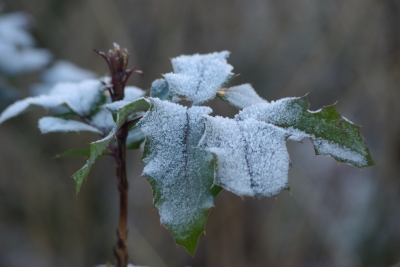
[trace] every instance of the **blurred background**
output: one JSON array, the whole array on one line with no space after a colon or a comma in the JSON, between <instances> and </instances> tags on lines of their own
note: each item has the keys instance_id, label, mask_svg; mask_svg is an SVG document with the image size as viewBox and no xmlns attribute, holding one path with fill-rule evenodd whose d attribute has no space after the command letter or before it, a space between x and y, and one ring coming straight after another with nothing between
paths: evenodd
<instances>
[{"instance_id":1,"label":"blurred background","mask_svg":"<svg viewBox=\"0 0 400 267\"><path fill-rule=\"evenodd\" d=\"M36 41L35 47L51 52L52 58L25 73L2 73L0 81L4 85L0 103L0 112L13 101L32 94L32 84L42 83L44 71L54 65L56 60L67 60L80 67L103 76L107 71L105 63L92 49L107 51L115 41L130 51L130 64L144 71L145 77L132 76L129 83L148 90L153 80L172 70L170 58L183 54L204 53L225 50L232 51L229 61L239 75L229 85L251 83L258 93L267 100L276 100L283 97L308 95L311 111L335 103L342 115L359 125L374 160L380 166L361 169L337 163L330 157L315 156L311 142L305 139L302 143L291 142L287 143L293 166L290 170L291 193L284 191L276 197L256 201L250 198L243 199L224 191L217 197L206 226L206 235L201 236L194 259L181 246L177 247L168 231L160 225L158 212L152 206L152 191L146 179L140 176L142 167L140 151L129 151L130 208L129 213L129 254L132 263L154 267L175 266L392 266L400 261L400 0L279 0L161 1L151 0L5 0L1 15L22 11L30 15L30 32ZM67 266L82 267L114 261L112 250L118 213L118 194L112 158L102 158L96 162L77 199L71 175L85 163L83 158L54 159L55 155L73 148L83 147L98 138L94 133L40 135L36 121L47 112L39 109L6 122L0 126L0 266L61 267ZM215 114L232 117L238 110L216 98L210 104ZM7 53L2 53L0 59L6 60Z\"/></svg>"}]
</instances>

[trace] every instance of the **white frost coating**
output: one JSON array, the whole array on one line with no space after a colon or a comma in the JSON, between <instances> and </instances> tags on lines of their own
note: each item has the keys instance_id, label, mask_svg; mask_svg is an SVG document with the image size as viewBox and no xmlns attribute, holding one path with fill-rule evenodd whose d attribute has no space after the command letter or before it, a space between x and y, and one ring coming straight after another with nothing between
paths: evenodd
<instances>
[{"instance_id":1,"label":"white frost coating","mask_svg":"<svg viewBox=\"0 0 400 267\"><path fill-rule=\"evenodd\" d=\"M172 62L174 73L169 73L164 75L169 85L169 94L172 96L186 96L188 101L193 101L196 106L214 98L218 90L228 82L233 76L233 67L227 63L228 51L223 51L202 55L196 54L191 56L183 55L173 59Z\"/></svg>"},{"instance_id":2,"label":"white frost coating","mask_svg":"<svg viewBox=\"0 0 400 267\"><path fill-rule=\"evenodd\" d=\"M102 107L110 111L111 113L116 114L120 108L121 108L127 105L132 102L137 100L141 97L145 95L145 91L139 88L132 86L130 86L125 88L125 95L123 100L117 101L103 105Z\"/></svg>"},{"instance_id":3,"label":"white frost coating","mask_svg":"<svg viewBox=\"0 0 400 267\"><path fill-rule=\"evenodd\" d=\"M267 122L273 124L277 122L280 124L292 124L296 122L297 118L292 113L299 113L302 111L300 106L296 106L297 110L295 110L291 106L290 112L287 103L298 98L284 98L277 101L269 103L261 103L255 104L246 108L239 112L240 113L234 117L238 120L243 120L251 118L256 120L261 121Z\"/></svg>"},{"instance_id":4,"label":"white frost coating","mask_svg":"<svg viewBox=\"0 0 400 267\"><path fill-rule=\"evenodd\" d=\"M313 136L306 133L302 131L292 127L288 127L287 129L286 127L287 132L291 134L288 139L289 140L294 141L298 141L298 142L302 141L303 138L310 138Z\"/></svg>"},{"instance_id":5,"label":"white frost coating","mask_svg":"<svg viewBox=\"0 0 400 267\"><path fill-rule=\"evenodd\" d=\"M100 131L94 127L78 121L61 119L62 118L50 117L44 117L39 120L38 126L40 130L43 134L51 132L72 132L89 131L99 133L101 134L101 131Z\"/></svg>"},{"instance_id":6,"label":"white frost coating","mask_svg":"<svg viewBox=\"0 0 400 267\"><path fill-rule=\"evenodd\" d=\"M100 109L91 119L91 123L97 127L101 129L105 130L105 132L109 132L113 127L115 123L113 118L111 114L108 110L102 109Z\"/></svg>"},{"instance_id":7,"label":"white frost coating","mask_svg":"<svg viewBox=\"0 0 400 267\"><path fill-rule=\"evenodd\" d=\"M42 80L46 83L50 84L54 84L60 82L79 82L83 80L97 78L97 75L93 72L79 67L75 65L68 61L63 60L59 60L50 68L44 71L41 76Z\"/></svg>"},{"instance_id":8,"label":"white frost coating","mask_svg":"<svg viewBox=\"0 0 400 267\"><path fill-rule=\"evenodd\" d=\"M57 85L51 90L49 95L43 95L35 97L30 97L16 102L6 108L0 116L0 123L4 122L4 121L20 114L24 112L31 107L36 106L40 106L46 109L50 109L65 104L73 111L83 116L89 115L92 110L96 108L96 103L100 101L102 96L101 83L96 80L89 80L79 83L61 83Z\"/></svg>"},{"instance_id":9,"label":"white frost coating","mask_svg":"<svg viewBox=\"0 0 400 267\"><path fill-rule=\"evenodd\" d=\"M347 162L355 165L362 166L366 166L367 162L364 156L357 153L345 147L339 145L335 143L319 138L317 138L313 137L312 140L314 144L316 150L318 154L325 155L330 155L340 161Z\"/></svg>"},{"instance_id":10,"label":"white frost coating","mask_svg":"<svg viewBox=\"0 0 400 267\"><path fill-rule=\"evenodd\" d=\"M215 183L228 190L241 196L248 196L259 197L276 195L282 190L288 187L288 171L290 159L286 147L285 143L288 136L287 132L280 128L269 124L251 119L240 121L236 121L228 118L205 116L206 124L206 129L202 138L199 143L199 147L204 149L213 154L217 161L216 168Z\"/></svg>"},{"instance_id":11,"label":"white frost coating","mask_svg":"<svg viewBox=\"0 0 400 267\"><path fill-rule=\"evenodd\" d=\"M253 87L249 84L243 84L241 85L232 87L225 89L219 90L218 94L221 98L239 109L243 109L254 104L263 103L268 103L268 102L260 97L255 91Z\"/></svg>"},{"instance_id":12,"label":"white frost coating","mask_svg":"<svg viewBox=\"0 0 400 267\"><path fill-rule=\"evenodd\" d=\"M146 94L146 91L143 90L137 87L133 86L126 86L124 91L125 95L123 101L131 102L134 101L143 96Z\"/></svg>"},{"instance_id":13,"label":"white frost coating","mask_svg":"<svg viewBox=\"0 0 400 267\"><path fill-rule=\"evenodd\" d=\"M93 109L97 108L96 104L101 100L102 94L102 90L101 90L103 86L99 80L91 79L76 83L69 83L71 82L57 84L50 92L50 95L62 98L69 107L72 110L78 114L84 116L89 115Z\"/></svg>"},{"instance_id":14,"label":"white frost coating","mask_svg":"<svg viewBox=\"0 0 400 267\"><path fill-rule=\"evenodd\" d=\"M25 111L31 106L40 106L46 109L51 109L63 104L65 102L62 98L45 95L36 97L31 97L21 100L17 101L5 109L1 115L0 116L0 123L3 123L4 121L9 119L20 114Z\"/></svg>"},{"instance_id":15,"label":"white frost coating","mask_svg":"<svg viewBox=\"0 0 400 267\"><path fill-rule=\"evenodd\" d=\"M161 223L171 231L178 243L189 238L193 231L202 232L206 219L204 213L213 206L213 197L210 190L213 182L212 156L204 151L195 148L204 131L204 124L201 116L212 112L209 107L193 107L188 109L184 106L166 101L162 101L157 98L148 98L152 106L138 125L146 136L145 155L142 162L146 163L142 174L156 183L154 194L154 204L159 210Z\"/></svg>"}]
</instances>

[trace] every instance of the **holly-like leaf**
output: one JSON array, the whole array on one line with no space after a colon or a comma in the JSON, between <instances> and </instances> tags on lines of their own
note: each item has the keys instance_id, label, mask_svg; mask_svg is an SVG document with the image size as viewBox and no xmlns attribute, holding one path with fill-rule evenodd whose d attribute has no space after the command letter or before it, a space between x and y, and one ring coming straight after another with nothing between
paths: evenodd
<instances>
[{"instance_id":1,"label":"holly-like leaf","mask_svg":"<svg viewBox=\"0 0 400 267\"><path fill-rule=\"evenodd\" d=\"M102 139L97 141L90 144L90 156L85 165L78 171L73 175L74 179L76 183L76 193L78 194L80 189L82 185L97 157L99 157L107 147L112 140L114 139L115 135L119 129L126 120L128 116L135 112L147 110L149 106L148 102L143 98L138 100L131 103L128 103L122 106L118 109L116 122L113 128L107 136Z\"/></svg>"},{"instance_id":2,"label":"holly-like leaf","mask_svg":"<svg viewBox=\"0 0 400 267\"><path fill-rule=\"evenodd\" d=\"M90 149L88 148L81 148L79 149L75 149L69 150L63 153L59 154L58 153L55 157L56 159L59 158L69 157L80 156L85 156L83 157L88 158L90 155Z\"/></svg>"},{"instance_id":3,"label":"holly-like leaf","mask_svg":"<svg viewBox=\"0 0 400 267\"><path fill-rule=\"evenodd\" d=\"M308 137L312 139L315 149L316 154L321 155L330 155L339 162L344 162L356 166L360 168L374 165L374 163L365 142L361 136L358 127L340 115L334 105L325 107L317 111L308 111L309 104L305 96L300 98L285 98L275 102L256 104L243 109L236 117L237 120L245 120L250 118L272 124L283 128L291 134L291 139L300 141L303 137Z\"/></svg>"},{"instance_id":4,"label":"holly-like leaf","mask_svg":"<svg viewBox=\"0 0 400 267\"><path fill-rule=\"evenodd\" d=\"M158 99L164 100L168 99L169 93L169 87L168 82L164 79L156 79L156 80L152 82L150 93L150 96L153 98L160 98Z\"/></svg>"},{"instance_id":5,"label":"holly-like leaf","mask_svg":"<svg viewBox=\"0 0 400 267\"><path fill-rule=\"evenodd\" d=\"M73 120L66 120L61 118L51 117L44 117L39 120L39 121L38 125L40 130L43 134L51 132L73 132L88 131L97 133L102 134L102 132L98 129L85 123Z\"/></svg>"},{"instance_id":6,"label":"holly-like leaf","mask_svg":"<svg viewBox=\"0 0 400 267\"><path fill-rule=\"evenodd\" d=\"M202 55L196 54L191 56L183 55L172 59L172 62L174 73L165 74L164 76L168 83L169 87L169 95L173 97L175 96L187 98L185 100L193 101L196 106L214 98L218 90L229 82L229 80L235 75L231 72L234 68L226 62L230 52L225 51Z\"/></svg>"},{"instance_id":7,"label":"holly-like leaf","mask_svg":"<svg viewBox=\"0 0 400 267\"><path fill-rule=\"evenodd\" d=\"M90 115L92 111L96 109L98 104L103 100L102 84L96 80L87 80L79 83L62 83L58 84L50 91L48 95L43 95L35 97L31 97L18 101L6 108L0 116L0 123L29 110L34 107L40 106L46 109L51 109L62 105L66 105L75 113L81 116L86 116Z\"/></svg>"},{"instance_id":8,"label":"holly-like leaf","mask_svg":"<svg viewBox=\"0 0 400 267\"><path fill-rule=\"evenodd\" d=\"M254 104L263 103L269 103L259 96L254 89L250 84L243 84L241 85L228 88L223 88L218 91L217 95L223 100L229 103L239 109L243 109Z\"/></svg>"},{"instance_id":9,"label":"holly-like leaf","mask_svg":"<svg viewBox=\"0 0 400 267\"><path fill-rule=\"evenodd\" d=\"M277 194L282 190L288 188L288 171L290 160L285 143L289 135L285 130L267 123L250 119L239 121L233 119L218 117L204 116L206 123L206 129L204 135L199 143L199 147L211 153L214 157L216 161L216 167L214 181L219 186L240 196L250 196L257 197L272 196Z\"/></svg>"},{"instance_id":10,"label":"holly-like leaf","mask_svg":"<svg viewBox=\"0 0 400 267\"><path fill-rule=\"evenodd\" d=\"M146 165L142 173L150 182L153 189L154 205L159 211L161 223L171 232L177 243L183 246L193 255L196 249L199 236L204 230L205 223L214 199L220 188L216 186L212 189L213 183L214 165L213 158L210 154L197 148L197 144L204 132L204 122L200 116L211 113L211 109L207 107L193 107L189 108L166 101L162 101L157 98L149 98L152 107L138 124L146 136L146 141L142 160Z\"/></svg>"}]
</instances>

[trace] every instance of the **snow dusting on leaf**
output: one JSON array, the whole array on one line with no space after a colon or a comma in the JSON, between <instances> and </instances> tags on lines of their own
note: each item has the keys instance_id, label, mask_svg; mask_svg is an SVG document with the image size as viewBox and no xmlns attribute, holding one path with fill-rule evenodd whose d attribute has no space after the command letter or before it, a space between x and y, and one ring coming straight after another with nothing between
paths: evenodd
<instances>
[{"instance_id":1,"label":"snow dusting on leaf","mask_svg":"<svg viewBox=\"0 0 400 267\"><path fill-rule=\"evenodd\" d=\"M162 100L166 100L168 98L169 92L169 87L168 82L164 79L156 79L156 80L152 82L150 93L150 96L154 98L158 98Z\"/></svg>"},{"instance_id":2,"label":"snow dusting on leaf","mask_svg":"<svg viewBox=\"0 0 400 267\"><path fill-rule=\"evenodd\" d=\"M310 137L314 144L316 154L321 155L330 155L338 161L348 163L358 167L365 167L374 165L368 149L359 131L359 127L353 124L339 114L335 106L329 106L313 112L308 110L309 103L305 97L300 98L285 98L275 102L253 105L242 110L236 117L237 120L245 120L251 118L278 126L284 128L291 134L291 140L300 140L305 137Z\"/></svg>"},{"instance_id":3,"label":"snow dusting on leaf","mask_svg":"<svg viewBox=\"0 0 400 267\"><path fill-rule=\"evenodd\" d=\"M39 121L38 125L40 130L43 134L51 132L70 132L89 131L102 134L102 132L96 128L87 124L78 121L61 119L62 118L50 117L44 117L39 120Z\"/></svg>"},{"instance_id":4,"label":"snow dusting on leaf","mask_svg":"<svg viewBox=\"0 0 400 267\"><path fill-rule=\"evenodd\" d=\"M240 121L236 121L232 119L219 117L204 116L206 123L206 129L204 135L199 143L199 147L213 154L216 160L216 168L214 180L215 184L219 185L225 189L241 196L251 196L255 197L272 196L277 194L282 190L288 188L288 171L290 159L285 144L288 134L285 130L269 124L251 119Z\"/></svg>"},{"instance_id":5,"label":"snow dusting on leaf","mask_svg":"<svg viewBox=\"0 0 400 267\"><path fill-rule=\"evenodd\" d=\"M200 116L211 113L211 109L207 107L196 107L189 108L166 101L162 101L157 98L149 98L151 105L150 109L138 124L146 136L145 148L142 161L146 164L142 173L152 184L154 199L154 206L159 210L161 223L169 229L178 244L182 245L193 255L200 235L204 230L205 223L210 209L213 205L213 199L219 191L218 187L211 188L213 184L213 157L206 152L196 148L199 141L204 131L204 122Z\"/></svg>"},{"instance_id":6,"label":"snow dusting on leaf","mask_svg":"<svg viewBox=\"0 0 400 267\"><path fill-rule=\"evenodd\" d=\"M253 87L249 84L244 84L228 88L223 88L218 91L217 95L223 100L234 106L239 109L243 109L254 104L263 103L269 103L260 97L255 91Z\"/></svg>"},{"instance_id":7,"label":"snow dusting on leaf","mask_svg":"<svg viewBox=\"0 0 400 267\"><path fill-rule=\"evenodd\" d=\"M227 63L227 57L229 56L229 52L225 51L202 55L196 54L191 56L183 55L172 59L172 62L174 73L169 73L164 75L169 85L169 92L170 96L186 97L186 100L193 101L196 106L214 98L218 90L222 87L227 84L234 74L232 73L233 67Z\"/></svg>"},{"instance_id":8,"label":"snow dusting on leaf","mask_svg":"<svg viewBox=\"0 0 400 267\"><path fill-rule=\"evenodd\" d=\"M90 120L93 125L105 132L109 132L113 127L115 123L113 118L111 114L108 110L101 108L100 108L98 112L93 115Z\"/></svg>"},{"instance_id":9,"label":"snow dusting on leaf","mask_svg":"<svg viewBox=\"0 0 400 267\"><path fill-rule=\"evenodd\" d=\"M143 90L137 87L133 86L126 86L125 89L124 93L125 95L123 101L130 102L134 101L138 99L146 94L146 91Z\"/></svg>"},{"instance_id":10,"label":"snow dusting on leaf","mask_svg":"<svg viewBox=\"0 0 400 267\"><path fill-rule=\"evenodd\" d=\"M87 80L79 83L60 83L55 86L48 95L42 95L35 97L31 97L18 101L6 108L0 116L0 123L1 123L26 111L36 106L40 106L47 109L51 109L59 106L65 104L74 112L82 116L87 116L94 110L97 108L97 104L103 99L103 93L101 89L102 84L96 80Z\"/></svg>"},{"instance_id":11,"label":"snow dusting on leaf","mask_svg":"<svg viewBox=\"0 0 400 267\"><path fill-rule=\"evenodd\" d=\"M102 85L100 81L94 79L92 80L87 80L77 83L68 82L64 83L59 83L50 91L50 95L63 99L69 108L74 112L82 116L88 116L92 111L98 107L97 105L101 100L103 96Z\"/></svg>"},{"instance_id":12,"label":"snow dusting on leaf","mask_svg":"<svg viewBox=\"0 0 400 267\"><path fill-rule=\"evenodd\" d=\"M40 106L46 109L49 109L54 108L63 104L64 100L60 98L46 95L42 95L42 96L35 97L31 97L21 100L18 101L6 108L0 116L0 123L1 123L26 111L31 108L35 107L36 106Z\"/></svg>"}]
</instances>

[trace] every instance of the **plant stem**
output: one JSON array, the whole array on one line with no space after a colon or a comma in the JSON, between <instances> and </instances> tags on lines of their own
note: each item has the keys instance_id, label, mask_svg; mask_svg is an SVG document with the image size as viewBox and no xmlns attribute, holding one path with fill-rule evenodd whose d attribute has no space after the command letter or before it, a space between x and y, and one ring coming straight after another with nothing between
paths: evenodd
<instances>
[{"instance_id":1,"label":"plant stem","mask_svg":"<svg viewBox=\"0 0 400 267\"><path fill-rule=\"evenodd\" d=\"M126 140L128 133L128 126L125 122L116 135L118 144L117 164L115 168L117 176L118 182L118 188L120 195L120 209L118 226L117 231L117 236L118 240L114 248L114 253L117 259L117 267L127 267L128 263L127 241L128 233L127 225L128 207L128 190L129 186L127 178L126 169Z\"/></svg>"}]
</instances>

